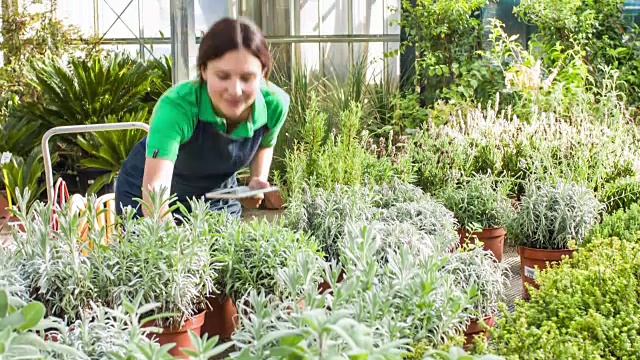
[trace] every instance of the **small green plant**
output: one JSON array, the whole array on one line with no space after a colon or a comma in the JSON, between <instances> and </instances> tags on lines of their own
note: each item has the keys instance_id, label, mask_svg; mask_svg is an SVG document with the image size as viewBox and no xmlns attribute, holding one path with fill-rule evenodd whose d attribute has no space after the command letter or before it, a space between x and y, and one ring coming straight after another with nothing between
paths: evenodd
<instances>
[{"instance_id":1,"label":"small green plant","mask_svg":"<svg viewBox=\"0 0 640 360\"><path fill-rule=\"evenodd\" d=\"M640 180L634 176L630 177L620 178L608 183L604 184L603 188L597 193L599 200L606 204L606 213L612 213L618 210L624 210L629 208L634 204L638 203L640 199Z\"/></svg>"},{"instance_id":2,"label":"small green plant","mask_svg":"<svg viewBox=\"0 0 640 360\"><path fill-rule=\"evenodd\" d=\"M584 242L588 243L598 238L608 238L615 237L625 241L635 241L638 237L638 232L640 232L640 205L635 203L626 210L621 209L611 214L608 214L603 217L602 222L594 226L589 233Z\"/></svg>"},{"instance_id":3,"label":"small green plant","mask_svg":"<svg viewBox=\"0 0 640 360\"><path fill-rule=\"evenodd\" d=\"M532 248L552 250L569 248L569 243L574 242L579 246L591 228L599 221L599 217L603 209L603 205L597 200L593 191L573 182L559 180L555 183L535 182L529 184L514 217L507 227L510 239L518 245Z\"/></svg>"},{"instance_id":4,"label":"small green plant","mask_svg":"<svg viewBox=\"0 0 640 360\"><path fill-rule=\"evenodd\" d=\"M335 185L332 191L305 187L298 197L289 201L285 215L285 225L294 230L308 233L317 239L325 256L330 260L336 260L340 258L340 241L345 235L345 227L348 222L369 221L374 218L376 211L372 205L378 196L364 186L353 186Z\"/></svg>"},{"instance_id":5,"label":"small green plant","mask_svg":"<svg viewBox=\"0 0 640 360\"><path fill-rule=\"evenodd\" d=\"M12 297L11 293L5 288L0 288L0 359L19 359L32 360L43 359L47 354L55 353L59 356L68 356L71 358L82 359L82 354L76 351L71 347L60 344L56 344L45 340L36 333L37 330L41 331L54 323L45 318L46 311L44 305L38 302L32 301L25 303L20 302L16 305L16 301Z\"/></svg>"},{"instance_id":6,"label":"small green plant","mask_svg":"<svg viewBox=\"0 0 640 360\"><path fill-rule=\"evenodd\" d=\"M37 200L28 208L30 194L27 189L17 199L17 205L12 213L24 224L24 232L13 232L13 243L16 247L15 256L19 263L20 273L27 284L28 292L31 298L42 303L49 315L73 321L79 317L83 310L87 309L91 300L95 295L92 280L92 268L88 258L81 253L88 248L88 244L81 241L79 231L82 222L85 217L71 211L70 202L57 212L58 230L52 229L53 208L51 204L44 204ZM89 207L95 206L95 201L88 200Z\"/></svg>"},{"instance_id":7,"label":"small green plant","mask_svg":"<svg viewBox=\"0 0 640 360\"><path fill-rule=\"evenodd\" d=\"M25 157L11 156L7 162L0 165L2 172L2 182L8 194L13 201L13 206L15 206L20 194L28 190L30 196L24 201L27 201L26 206L28 208L39 198L46 189L46 185L41 181L41 177L44 172L44 166L42 154L39 148L35 148ZM54 155L52 161L58 158Z\"/></svg>"},{"instance_id":8,"label":"small green plant","mask_svg":"<svg viewBox=\"0 0 640 360\"><path fill-rule=\"evenodd\" d=\"M223 265L219 270L224 296L229 296L235 303L253 289L268 295L277 295L281 293L277 280L278 270L291 265L297 256L314 257L322 257L319 245L315 239L304 233L291 230L284 227L282 221L273 223L265 219L251 221L247 223L238 223L227 231L215 245L213 252L216 261Z\"/></svg>"},{"instance_id":9,"label":"small green plant","mask_svg":"<svg viewBox=\"0 0 640 360\"><path fill-rule=\"evenodd\" d=\"M457 184L444 188L438 196L445 206L453 212L461 227L469 231L475 231L490 228L502 227L506 225L512 213L512 209L509 193L510 183L502 179L498 179L488 174L486 175L476 174L469 179L463 179Z\"/></svg>"}]
</instances>

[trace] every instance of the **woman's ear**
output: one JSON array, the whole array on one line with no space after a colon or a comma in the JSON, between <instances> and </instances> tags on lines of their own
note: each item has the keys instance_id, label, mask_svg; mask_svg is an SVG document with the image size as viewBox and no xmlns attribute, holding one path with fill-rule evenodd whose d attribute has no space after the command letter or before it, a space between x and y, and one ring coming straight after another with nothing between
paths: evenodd
<instances>
[{"instance_id":1,"label":"woman's ear","mask_svg":"<svg viewBox=\"0 0 640 360\"><path fill-rule=\"evenodd\" d=\"M199 73L201 80L202 80L206 82L207 80L206 72L206 68L207 67L203 66L199 69Z\"/></svg>"}]
</instances>

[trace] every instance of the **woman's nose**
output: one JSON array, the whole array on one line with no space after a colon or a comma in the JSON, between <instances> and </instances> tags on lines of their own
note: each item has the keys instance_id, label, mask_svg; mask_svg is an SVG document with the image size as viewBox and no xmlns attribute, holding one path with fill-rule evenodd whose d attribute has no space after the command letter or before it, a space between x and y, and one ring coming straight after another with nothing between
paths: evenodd
<instances>
[{"instance_id":1,"label":"woman's nose","mask_svg":"<svg viewBox=\"0 0 640 360\"><path fill-rule=\"evenodd\" d=\"M234 96L240 96L242 93L242 85L240 81L236 80L232 80L228 89L229 93Z\"/></svg>"}]
</instances>

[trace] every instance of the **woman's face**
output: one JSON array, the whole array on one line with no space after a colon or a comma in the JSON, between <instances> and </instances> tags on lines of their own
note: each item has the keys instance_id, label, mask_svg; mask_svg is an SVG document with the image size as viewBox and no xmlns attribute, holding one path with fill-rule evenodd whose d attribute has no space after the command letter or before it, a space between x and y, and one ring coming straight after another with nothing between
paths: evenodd
<instances>
[{"instance_id":1,"label":"woman's face","mask_svg":"<svg viewBox=\"0 0 640 360\"><path fill-rule=\"evenodd\" d=\"M245 49L228 51L224 56L209 61L204 69L200 69L202 77L206 82L209 96L215 109L227 120L245 120L250 112L263 77L263 71L261 61Z\"/></svg>"}]
</instances>

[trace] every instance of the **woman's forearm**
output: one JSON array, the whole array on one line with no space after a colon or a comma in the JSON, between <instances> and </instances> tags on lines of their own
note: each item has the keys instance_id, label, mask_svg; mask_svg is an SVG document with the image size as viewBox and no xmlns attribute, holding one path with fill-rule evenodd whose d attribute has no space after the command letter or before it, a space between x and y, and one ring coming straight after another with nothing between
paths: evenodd
<instances>
[{"instance_id":1,"label":"woman's forearm","mask_svg":"<svg viewBox=\"0 0 640 360\"><path fill-rule=\"evenodd\" d=\"M274 149L273 147L267 147L263 148L259 148L256 153L251 163L250 168L250 179L258 179L264 181L268 181L270 168L272 162Z\"/></svg>"},{"instance_id":2,"label":"woman's forearm","mask_svg":"<svg viewBox=\"0 0 640 360\"><path fill-rule=\"evenodd\" d=\"M170 160L156 159L151 159L147 158L145 165L145 169L142 184L142 200L149 208L153 209L154 206L150 196L150 192L154 192L156 197L162 195L162 199L160 199L163 203L159 210L160 214L165 214L164 218L171 217L168 213L169 207L167 200L170 196L171 192L171 182L173 171L173 164ZM143 206L142 211L144 216L149 216L149 212L145 206Z\"/></svg>"}]
</instances>

